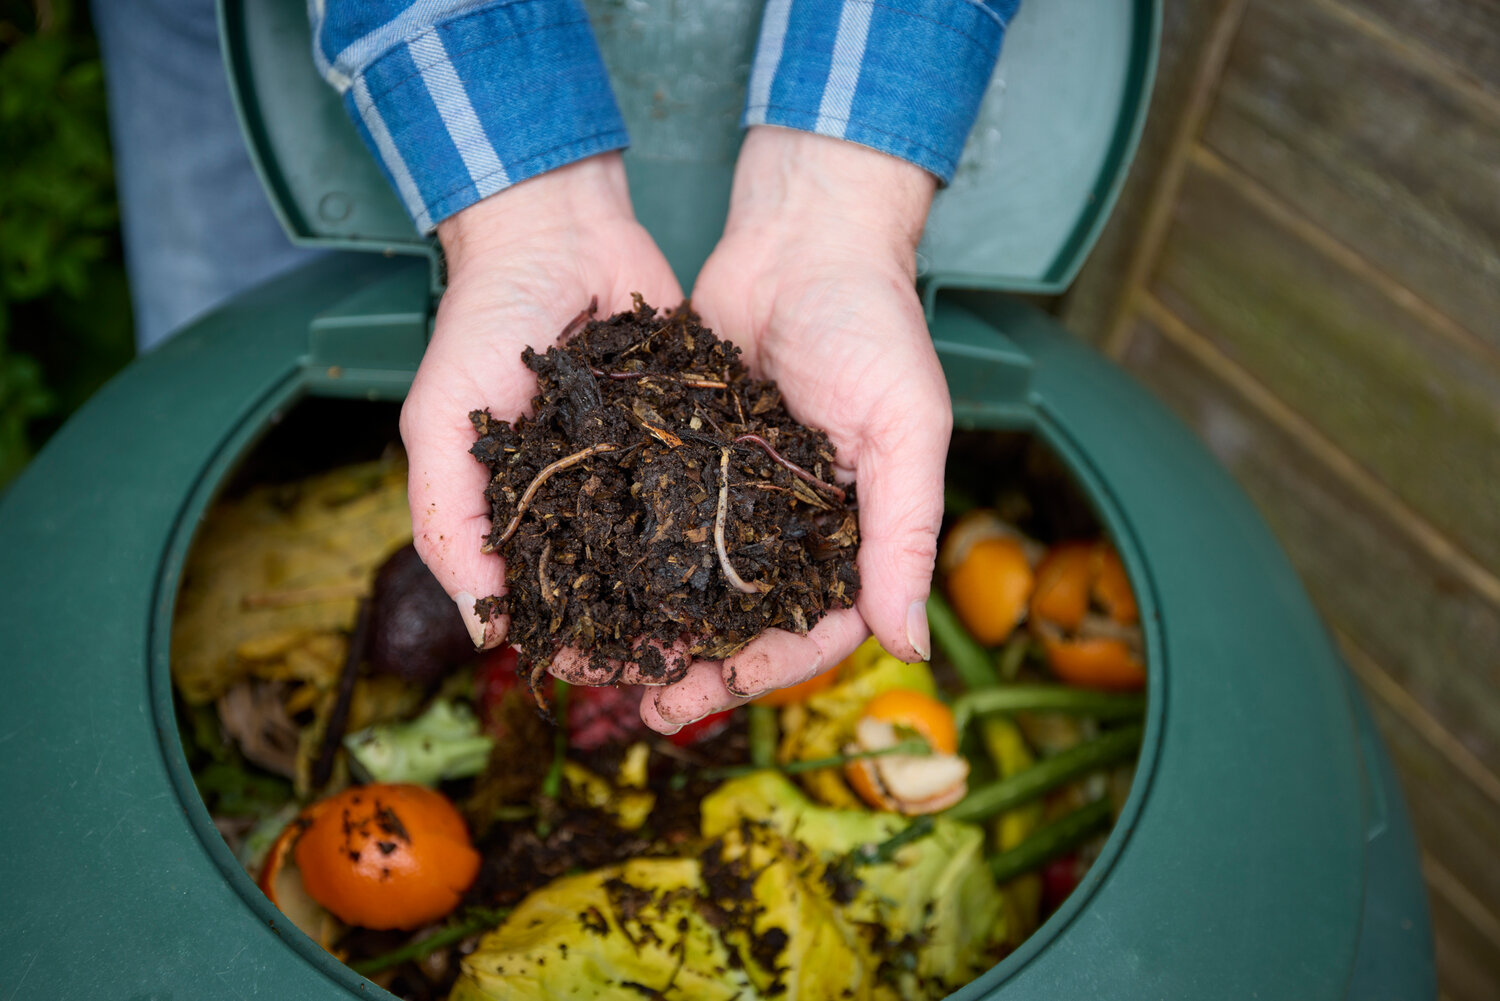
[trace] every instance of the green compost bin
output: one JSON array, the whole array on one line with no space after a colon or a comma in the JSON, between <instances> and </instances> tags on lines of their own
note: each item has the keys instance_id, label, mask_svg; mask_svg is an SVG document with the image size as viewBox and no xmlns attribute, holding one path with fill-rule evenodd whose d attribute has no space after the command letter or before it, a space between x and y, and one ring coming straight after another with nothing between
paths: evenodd
<instances>
[{"instance_id":1,"label":"green compost bin","mask_svg":"<svg viewBox=\"0 0 1500 1001\"><path fill-rule=\"evenodd\" d=\"M1117 369L1006 292L1064 289L1107 216L1140 129L1154 65L1160 10L1153 1L1031 0L1022 7L957 177L935 205L921 255L930 326L949 380L959 427L1032 431L1065 460L1120 549L1136 590L1148 639L1150 710L1137 776L1122 818L1083 884L1021 949L954 996L963 999L1419 999L1435 997L1429 923L1410 824L1388 760L1350 677L1285 557L1241 492L1187 430ZM213 828L178 745L168 665L169 633L179 578L197 523L237 462L291 406L308 397L401 400L424 347L441 274L310 62L303 0L227 0L222 11L226 53L246 133L274 204L294 240L341 250L239 298L123 372L72 419L0 501L0 662L0 801L6 821L0 864L0 995L8 999L390 998L297 932L258 891ZM637 210L687 285L711 247L725 206L759 4L597 1L589 9L635 142L627 158Z\"/></svg>"}]
</instances>

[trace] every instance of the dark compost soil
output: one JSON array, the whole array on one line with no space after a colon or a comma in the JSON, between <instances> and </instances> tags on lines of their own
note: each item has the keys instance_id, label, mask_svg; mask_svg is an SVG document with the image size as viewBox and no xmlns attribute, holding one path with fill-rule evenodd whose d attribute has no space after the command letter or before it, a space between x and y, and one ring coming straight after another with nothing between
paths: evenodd
<instances>
[{"instance_id":1,"label":"dark compost soil","mask_svg":"<svg viewBox=\"0 0 1500 1001\"><path fill-rule=\"evenodd\" d=\"M532 415L509 425L480 410L470 414L478 439L471 451L493 474L485 495L493 513L487 549L505 556L508 594L480 600L479 615L510 614L510 637L534 679L563 645L586 651L603 684L619 680L623 662L639 663L640 680L661 685L682 677L689 658L659 651L685 647L689 656L721 660L772 626L804 633L828 610L851 607L860 585L854 559L858 544L854 487L832 484L834 452L825 434L796 422L786 411L774 383L749 377L733 345L714 336L687 308L660 313L637 298L636 309L598 321L583 313L545 354L522 353L540 383Z\"/></svg>"}]
</instances>

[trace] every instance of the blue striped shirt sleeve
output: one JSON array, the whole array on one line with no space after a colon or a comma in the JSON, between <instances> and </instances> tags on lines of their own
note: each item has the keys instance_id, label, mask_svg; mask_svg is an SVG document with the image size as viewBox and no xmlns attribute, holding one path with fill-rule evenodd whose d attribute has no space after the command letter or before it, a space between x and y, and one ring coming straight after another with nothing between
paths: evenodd
<instances>
[{"instance_id":1,"label":"blue striped shirt sleeve","mask_svg":"<svg viewBox=\"0 0 1500 1001\"><path fill-rule=\"evenodd\" d=\"M849 140L910 161L936 175L945 184L951 181L1000 51L1004 33L1020 2L1015 0L768 0L747 91L744 125L777 125Z\"/></svg>"},{"instance_id":2,"label":"blue striped shirt sleeve","mask_svg":"<svg viewBox=\"0 0 1500 1001\"><path fill-rule=\"evenodd\" d=\"M519 181L591 155L626 147L628 136L581 0L309 0L315 63L338 92L363 139L371 149L421 232L430 233L444 218Z\"/></svg>"}]
</instances>

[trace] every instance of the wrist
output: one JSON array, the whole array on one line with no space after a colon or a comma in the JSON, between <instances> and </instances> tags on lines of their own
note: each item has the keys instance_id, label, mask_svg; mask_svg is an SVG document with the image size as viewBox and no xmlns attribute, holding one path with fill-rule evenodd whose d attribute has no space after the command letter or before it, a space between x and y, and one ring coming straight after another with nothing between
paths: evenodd
<instances>
[{"instance_id":1,"label":"wrist","mask_svg":"<svg viewBox=\"0 0 1500 1001\"><path fill-rule=\"evenodd\" d=\"M579 160L518 183L469 206L439 223L436 230L451 272L466 260L514 245L520 239L555 233L575 233L613 222L635 222L623 164L619 152L609 152Z\"/></svg>"},{"instance_id":2,"label":"wrist","mask_svg":"<svg viewBox=\"0 0 1500 1001\"><path fill-rule=\"evenodd\" d=\"M889 249L904 258L913 258L938 183L931 173L909 162L855 143L802 131L771 126L754 126L748 131L737 162L726 232L738 230L797 230L794 238Z\"/></svg>"}]
</instances>

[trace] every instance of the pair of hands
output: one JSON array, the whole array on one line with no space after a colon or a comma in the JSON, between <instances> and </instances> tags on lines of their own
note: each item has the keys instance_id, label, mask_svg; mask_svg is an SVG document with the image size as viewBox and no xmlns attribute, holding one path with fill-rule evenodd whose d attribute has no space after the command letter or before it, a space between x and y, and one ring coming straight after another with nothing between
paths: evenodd
<instances>
[{"instance_id":1,"label":"pair of hands","mask_svg":"<svg viewBox=\"0 0 1500 1001\"><path fill-rule=\"evenodd\" d=\"M859 481L862 588L855 608L828 614L805 636L771 629L724 662L695 662L679 683L649 690L640 707L645 724L664 733L772 689L795 684L833 666L872 632L889 652L908 660L927 659L930 644L925 609L935 555L952 408L914 287L915 252L936 182L912 164L837 139L759 126L748 133L737 164L730 211L723 237L698 278L691 302L705 324L740 347L751 371L777 382L792 416L829 434L843 475ZM433 335L401 415L401 427L410 462L410 497L416 549L458 606L478 646L502 643L507 622L479 623L473 600L503 591L503 559L479 552L489 530L485 469L467 453L474 439L467 413L483 406L504 420L526 412L537 383L519 359L524 345L544 350L594 294L603 315L629 308L634 291L656 306L675 306L684 296L664 257L633 216L620 155L606 153L542 175L467 208L438 226L450 270Z\"/></svg>"}]
</instances>

